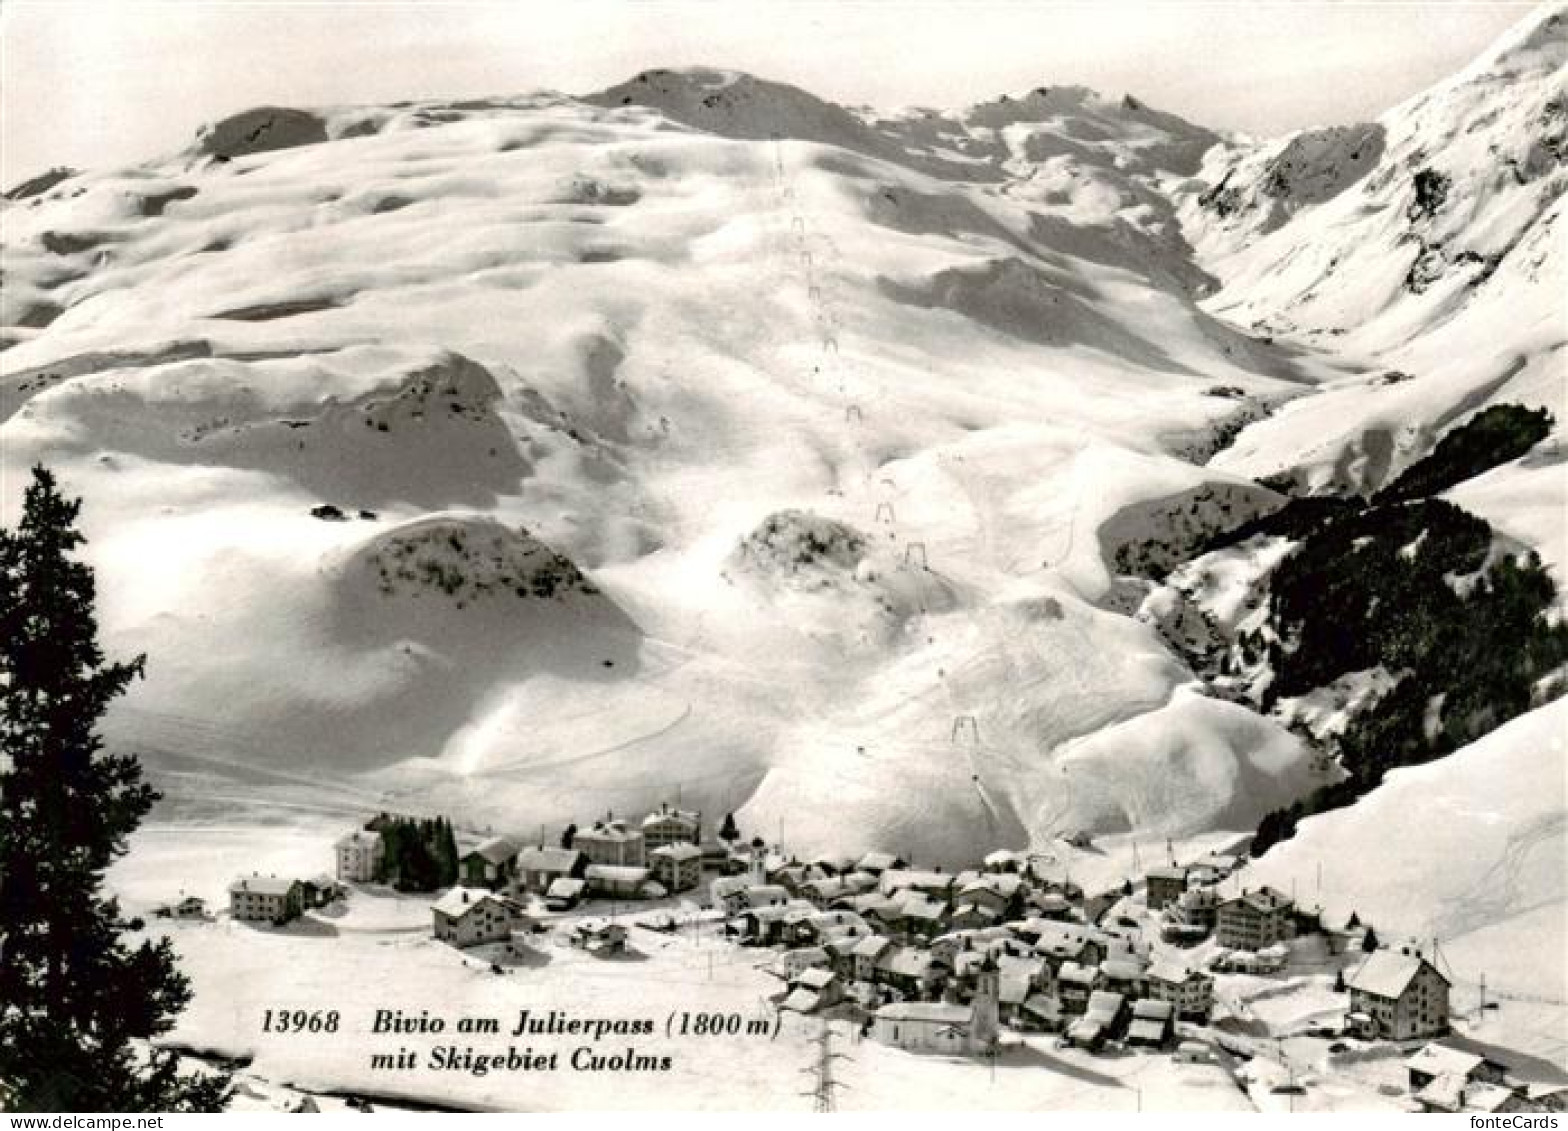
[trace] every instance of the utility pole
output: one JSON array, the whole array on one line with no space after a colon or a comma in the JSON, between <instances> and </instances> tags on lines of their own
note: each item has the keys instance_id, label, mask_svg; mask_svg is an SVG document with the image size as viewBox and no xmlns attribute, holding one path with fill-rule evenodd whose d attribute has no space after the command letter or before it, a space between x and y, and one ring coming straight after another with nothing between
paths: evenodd
<instances>
[{"instance_id":1,"label":"utility pole","mask_svg":"<svg viewBox=\"0 0 1568 1131\"><path fill-rule=\"evenodd\" d=\"M814 1043L818 1044L818 1055L814 1065L802 1070L815 1073L814 1087L810 1092L802 1093L814 1098L814 1113L830 1113L836 1110L835 1090L846 1086L833 1079L833 1062L847 1058L831 1051L832 1030L829 1023L824 1022L821 1030Z\"/></svg>"}]
</instances>

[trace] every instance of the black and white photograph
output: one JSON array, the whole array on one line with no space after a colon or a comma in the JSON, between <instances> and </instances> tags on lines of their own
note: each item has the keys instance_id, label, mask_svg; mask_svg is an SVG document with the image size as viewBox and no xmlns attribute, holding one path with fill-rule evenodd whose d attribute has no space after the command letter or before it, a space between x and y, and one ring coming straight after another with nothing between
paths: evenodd
<instances>
[{"instance_id":1,"label":"black and white photograph","mask_svg":"<svg viewBox=\"0 0 1568 1131\"><path fill-rule=\"evenodd\" d=\"M0 48L0 1113L128 1113L1023 1112L1143 1115L1439 1112L1546 1127L1568 1111L1568 271L1568 2L537 0L516 3L4 0Z\"/></svg>"}]
</instances>

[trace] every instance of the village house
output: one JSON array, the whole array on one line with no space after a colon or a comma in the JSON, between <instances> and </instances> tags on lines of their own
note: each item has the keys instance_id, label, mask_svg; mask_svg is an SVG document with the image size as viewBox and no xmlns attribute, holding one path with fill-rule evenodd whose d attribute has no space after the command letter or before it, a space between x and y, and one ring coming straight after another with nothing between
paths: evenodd
<instances>
[{"instance_id":1,"label":"village house","mask_svg":"<svg viewBox=\"0 0 1568 1131\"><path fill-rule=\"evenodd\" d=\"M727 932L738 936L745 945L771 945L784 943L785 929L785 907L780 904L744 909L727 926Z\"/></svg>"},{"instance_id":2,"label":"village house","mask_svg":"<svg viewBox=\"0 0 1568 1131\"><path fill-rule=\"evenodd\" d=\"M1105 991L1099 991L1090 995L1081 1017L1071 1023L1066 1031L1067 1038L1074 1046L1097 1052L1106 1041L1120 1035L1128 1012L1125 999L1122 995Z\"/></svg>"},{"instance_id":3,"label":"village house","mask_svg":"<svg viewBox=\"0 0 1568 1131\"><path fill-rule=\"evenodd\" d=\"M205 900L196 896L185 896L176 903L168 912L172 918L184 920L196 920L208 918L208 914Z\"/></svg>"},{"instance_id":4,"label":"village house","mask_svg":"<svg viewBox=\"0 0 1568 1131\"><path fill-rule=\"evenodd\" d=\"M622 953L626 948L629 933L624 925L604 918L584 918L574 925L569 941L572 946L599 956L608 956Z\"/></svg>"},{"instance_id":5,"label":"village house","mask_svg":"<svg viewBox=\"0 0 1568 1131\"><path fill-rule=\"evenodd\" d=\"M307 908L317 908L324 907L347 894L347 888L334 877L323 873L301 881L303 905Z\"/></svg>"},{"instance_id":6,"label":"village house","mask_svg":"<svg viewBox=\"0 0 1568 1131\"><path fill-rule=\"evenodd\" d=\"M648 857L654 877L671 893L689 890L697 887L700 880L701 851L696 845L689 842L674 842L664 844L652 850Z\"/></svg>"},{"instance_id":7,"label":"village house","mask_svg":"<svg viewBox=\"0 0 1568 1131\"><path fill-rule=\"evenodd\" d=\"M1423 1112L1429 1113L1502 1114L1543 1110L1529 1101L1526 1095L1504 1085L1472 1080L1453 1074L1441 1074L1413 1094L1413 1098Z\"/></svg>"},{"instance_id":8,"label":"village house","mask_svg":"<svg viewBox=\"0 0 1568 1131\"><path fill-rule=\"evenodd\" d=\"M1568 1111L1568 1083L1555 1079L1547 1081L1526 1081L1517 1086L1530 1102L1534 1110L1546 1112L1561 1112Z\"/></svg>"},{"instance_id":9,"label":"village house","mask_svg":"<svg viewBox=\"0 0 1568 1131\"><path fill-rule=\"evenodd\" d=\"M873 982L892 990L905 998L923 998L928 996L942 979L942 970L929 951L916 947L894 946L881 954L876 961Z\"/></svg>"},{"instance_id":10,"label":"village house","mask_svg":"<svg viewBox=\"0 0 1568 1131\"><path fill-rule=\"evenodd\" d=\"M894 854L880 851L872 851L863 855L857 863L855 870L869 873L874 876L879 876L883 873L888 871L907 867L907 862Z\"/></svg>"},{"instance_id":11,"label":"village house","mask_svg":"<svg viewBox=\"0 0 1568 1131\"><path fill-rule=\"evenodd\" d=\"M993 913L996 919L1009 918L1021 906L1026 888L1020 876L1010 873L980 876L959 888L953 899L955 904L961 906L970 905L984 908Z\"/></svg>"},{"instance_id":12,"label":"village house","mask_svg":"<svg viewBox=\"0 0 1568 1131\"><path fill-rule=\"evenodd\" d=\"M454 886L431 905L434 938L460 949L492 942L509 941L513 930L524 928L528 921L525 909L515 901L478 887Z\"/></svg>"},{"instance_id":13,"label":"village house","mask_svg":"<svg viewBox=\"0 0 1568 1131\"><path fill-rule=\"evenodd\" d=\"M590 829L578 831L572 846L584 853L589 863L619 867L643 867L645 863L645 842L641 830L630 828L623 820L607 817L605 821L596 822Z\"/></svg>"},{"instance_id":14,"label":"village house","mask_svg":"<svg viewBox=\"0 0 1568 1131\"><path fill-rule=\"evenodd\" d=\"M746 890L753 882L748 875L734 875L713 878L709 885L709 902L727 917L737 914L746 907Z\"/></svg>"},{"instance_id":15,"label":"village house","mask_svg":"<svg viewBox=\"0 0 1568 1131\"><path fill-rule=\"evenodd\" d=\"M1051 971L1042 960L1000 957L996 960L999 971L999 1005L1003 1021L1018 1028L1039 1027L1038 1023L1044 1018L1030 1015L1029 1004L1032 999L1048 994L1052 981ZM1058 1009L1053 999L1052 1010Z\"/></svg>"},{"instance_id":16,"label":"village house","mask_svg":"<svg viewBox=\"0 0 1568 1131\"><path fill-rule=\"evenodd\" d=\"M1164 911L1170 920L1190 927L1195 935L1200 938L1213 932L1217 923L1220 898L1216 890L1210 887L1190 887L1179 896L1175 904L1167 907Z\"/></svg>"},{"instance_id":17,"label":"village house","mask_svg":"<svg viewBox=\"0 0 1568 1131\"><path fill-rule=\"evenodd\" d=\"M1021 1010L1013 1023L1017 1029L1027 1032L1059 1032L1065 1023L1065 1014L1057 998L1050 994L1036 992L1031 994L1025 1001Z\"/></svg>"},{"instance_id":18,"label":"village house","mask_svg":"<svg viewBox=\"0 0 1568 1131\"><path fill-rule=\"evenodd\" d=\"M785 888L792 897L801 895L806 884L815 877L809 873L807 866L796 862L790 861L768 872L767 877L769 882Z\"/></svg>"},{"instance_id":19,"label":"village house","mask_svg":"<svg viewBox=\"0 0 1568 1131\"><path fill-rule=\"evenodd\" d=\"M1098 979L1098 967L1085 965L1072 961L1065 961L1055 972L1055 985L1058 998L1065 1013L1078 1014L1085 1011Z\"/></svg>"},{"instance_id":20,"label":"village house","mask_svg":"<svg viewBox=\"0 0 1568 1131\"><path fill-rule=\"evenodd\" d=\"M856 938L871 933L870 928L858 914L848 910L836 909L815 913L806 920L802 927L808 928L815 940L824 943L833 939L843 937Z\"/></svg>"},{"instance_id":21,"label":"village house","mask_svg":"<svg viewBox=\"0 0 1568 1131\"><path fill-rule=\"evenodd\" d=\"M1404 1060L1410 1093L1416 1093L1442 1075L1455 1076L1467 1082L1473 1081L1500 1084L1505 1082L1506 1066L1478 1053L1471 1052L1440 1042L1431 1042Z\"/></svg>"},{"instance_id":22,"label":"village house","mask_svg":"<svg viewBox=\"0 0 1568 1131\"><path fill-rule=\"evenodd\" d=\"M837 876L828 876L813 879L805 883L797 894L813 903L817 907L826 908L849 890L843 879Z\"/></svg>"},{"instance_id":23,"label":"village house","mask_svg":"<svg viewBox=\"0 0 1568 1131\"><path fill-rule=\"evenodd\" d=\"M552 882L545 893L545 901L548 909L557 912L571 910L585 897L587 886L585 880L563 877Z\"/></svg>"},{"instance_id":24,"label":"village house","mask_svg":"<svg viewBox=\"0 0 1568 1131\"><path fill-rule=\"evenodd\" d=\"M872 1036L882 1043L913 1052L959 1055L976 1055L991 1052L995 1047L999 1036L998 973L994 966L983 972L973 999L969 1005L927 1002L903 1002L881 1006L873 1016Z\"/></svg>"},{"instance_id":25,"label":"village house","mask_svg":"<svg viewBox=\"0 0 1568 1131\"><path fill-rule=\"evenodd\" d=\"M742 888L740 894L742 907L753 909L774 906L781 906L790 902L791 898L787 890L779 885L751 882Z\"/></svg>"},{"instance_id":26,"label":"village house","mask_svg":"<svg viewBox=\"0 0 1568 1131\"><path fill-rule=\"evenodd\" d=\"M1058 892L1047 892L1036 895L1031 902L1040 918L1058 921L1066 921L1072 918L1075 912L1072 904L1067 897Z\"/></svg>"},{"instance_id":27,"label":"village house","mask_svg":"<svg viewBox=\"0 0 1568 1131\"><path fill-rule=\"evenodd\" d=\"M1512 1054L1503 1049L1479 1051L1451 1040L1429 1043L1405 1060L1411 1097L1426 1111L1483 1114L1504 1114L1516 1112L1560 1112L1568 1108L1568 1076L1529 1057L1516 1064L1497 1059L1487 1053L1511 1059ZM1526 1077L1544 1072L1548 1078L1531 1080Z\"/></svg>"},{"instance_id":28,"label":"village house","mask_svg":"<svg viewBox=\"0 0 1568 1131\"><path fill-rule=\"evenodd\" d=\"M952 892L955 877L951 874L937 871L923 870L894 869L883 872L879 878L879 889L890 897L897 897L912 891L935 898L946 900Z\"/></svg>"},{"instance_id":29,"label":"village house","mask_svg":"<svg viewBox=\"0 0 1568 1131\"><path fill-rule=\"evenodd\" d=\"M1023 854L1008 850L995 850L985 856L983 860L983 867L985 872L1015 874L1024 872L1027 868L1027 859Z\"/></svg>"},{"instance_id":30,"label":"village house","mask_svg":"<svg viewBox=\"0 0 1568 1131\"><path fill-rule=\"evenodd\" d=\"M1173 1033L1173 1007L1168 1001L1147 998L1138 1000L1133 1003L1127 1037L1128 1044L1159 1048L1164 1046Z\"/></svg>"},{"instance_id":31,"label":"village house","mask_svg":"<svg viewBox=\"0 0 1568 1131\"><path fill-rule=\"evenodd\" d=\"M649 869L639 866L621 866L598 864L590 864L583 873L589 895L596 898L613 899L634 899L647 898L653 894L649 886L653 881Z\"/></svg>"},{"instance_id":32,"label":"village house","mask_svg":"<svg viewBox=\"0 0 1568 1131\"><path fill-rule=\"evenodd\" d=\"M1147 907L1151 910L1160 910L1176 902L1187 888L1187 868L1175 865L1151 868L1145 876L1146 898Z\"/></svg>"},{"instance_id":33,"label":"village house","mask_svg":"<svg viewBox=\"0 0 1568 1131\"><path fill-rule=\"evenodd\" d=\"M888 937L878 934L871 934L860 939L853 949L854 959L854 979L859 982L872 983L876 982L876 972L877 964L883 954L893 949L896 944Z\"/></svg>"},{"instance_id":34,"label":"village house","mask_svg":"<svg viewBox=\"0 0 1568 1131\"><path fill-rule=\"evenodd\" d=\"M854 902L855 909L874 931L893 937L902 937L904 925L902 901L875 893L868 893Z\"/></svg>"},{"instance_id":35,"label":"village house","mask_svg":"<svg viewBox=\"0 0 1568 1131\"><path fill-rule=\"evenodd\" d=\"M1085 965L1098 965L1108 954L1109 941L1103 932L1082 924L1066 923L1036 918L1014 926L1021 938L1032 942L1033 948L1055 966L1070 961Z\"/></svg>"},{"instance_id":36,"label":"village house","mask_svg":"<svg viewBox=\"0 0 1568 1131\"><path fill-rule=\"evenodd\" d=\"M335 842L336 877L341 881L365 883L374 882L377 878L384 854L384 844L381 833L366 829L356 829Z\"/></svg>"},{"instance_id":37,"label":"village house","mask_svg":"<svg viewBox=\"0 0 1568 1131\"><path fill-rule=\"evenodd\" d=\"M1367 1039L1407 1040L1441 1035L1449 1031L1449 981L1419 952L1409 948L1376 950L1367 957L1346 982L1350 997L1350 1009L1346 1017L1347 1028Z\"/></svg>"},{"instance_id":38,"label":"village house","mask_svg":"<svg viewBox=\"0 0 1568 1131\"><path fill-rule=\"evenodd\" d=\"M1203 1022L1207 1021L1213 1005L1213 978L1204 972L1173 962L1159 962L1150 968L1145 975L1146 991L1150 997L1169 1002L1180 1019Z\"/></svg>"},{"instance_id":39,"label":"village house","mask_svg":"<svg viewBox=\"0 0 1568 1131\"><path fill-rule=\"evenodd\" d=\"M1146 963L1133 957L1119 956L1106 958L1099 966L1095 984L1096 988L1121 994L1129 1000L1135 1000L1144 994Z\"/></svg>"},{"instance_id":40,"label":"village house","mask_svg":"<svg viewBox=\"0 0 1568 1131\"><path fill-rule=\"evenodd\" d=\"M821 945L828 954L830 967L844 983L855 982L855 960L854 951L861 938L852 936L840 936L826 941Z\"/></svg>"},{"instance_id":41,"label":"village house","mask_svg":"<svg viewBox=\"0 0 1568 1131\"><path fill-rule=\"evenodd\" d=\"M814 873L821 877L830 877L839 876L853 870L855 862L853 858L843 857L824 854L813 857L809 863Z\"/></svg>"},{"instance_id":42,"label":"village house","mask_svg":"<svg viewBox=\"0 0 1568 1131\"><path fill-rule=\"evenodd\" d=\"M844 883L846 893L861 894L874 892L878 884L878 877L869 872L860 870L853 870L840 876Z\"/></svg>"},{"instance_id":43,"label":"village house","mask_svg":"<svg viewBox=\"0 0 1568 1131\"><path fill-rule=\"evenodd\" d=\"M820 967L812 967L803 970L792 980L790 990L778 1007L782 1010L790 1010L806 1014L837 1004L844 998L844 988L841 980L832 970Z\"/></svg>"},{"instance_id":44,"label":"village house","mask_svg":"<svg viewBox=\"0 0 1568 1131\"><path fill-rule=\"evenodd\" d=\"M235 880L229 887L231 919L248 922L262 922L280 925L301 916L304 908L304 888L299 880L254 874Z\"/></svg>"},{"instance_id":45,"label":"village house","mask_svg":"<svg viewBox=\"0 0 1568 1131\"><path fill-rule=\"evenodd\" d=\"M499 890L510 884L515 877L518 848L515 842L504 836L490 837L461 856L459 862L459 876L463 885Z\"/></svg>"},{"instance_id":46,"label":"village house","mask_svg":"<svg viewBox=\"0 0 1568 1131\"><path fill-rule=\"evenodd\" d=\"M1237 855L1211 853L1200 857L1191 863L1190 868L1201 875L1193 878L1198 882L1215 883L1229 877L1237 868L1241 862Z\"/></svg>"},{"instance_id":47,"label":"village house","mask_svg":"<svg viewBox=\"0 0 1568 1131\"><path fill-rule=\"evenodd\" d=\"M959 904L947 918L946 925L953 930L971 930L980 929L994 925L1000 920L1000 912L991 907L979 904L966 902Z\"/></svg>"},{"instance_id":48,"label":"village house","mask_svg":"<svg viewBox=\"0 0 1568 1131\"><path fill-rule=\"evenodd\" d=\"M946 903L915 892L905 897L899 904L899 912L905 937L911 941L926 942L945 931Z\"/></svg>"},{"instance_id":49,"label":"village house","mask_svg":"<svg viewBox=\"0 0 1568 1131\"><path fill-rule=\"evenodd\" d=\"M518 885L524 890L537 893L546 893L557 879L581 879L588 863L586 855L579 850L539 845L522 849L516 856L516 872Z\"/></svg>"},{"instance_id":50,"label":"village house","mask_svg":"<svg viewBox=\"0 0 1568 1131\"><path fill-rule=\"evenodd\" d=\"M1289 897L1271 888L1265 887L1240 894L1217 904L1216 937L1220 947L1256 951L1291 937L1293 930L1293 905Z\"/></svg>"},{"instance_id":51,"label":"village house","mask_svg":"<svg viewBox=\"0 0 1568 1131\"><path fill-rule=\"evenodd\" d=\"M774 962L772 970L787 982L795 980L802 971L815 967L830 968L831 964L829 955L825 948L813 946L790 949L783 951Z\"/></svg>"},{"instance_id":52,"label":"village house","mask_svg":"<svg viewBox=\"0 0 1568 1131\"><path fill-rule=\"evenodd\" d=\"M811 922L818 913L813 905L806 901L798 899L790 899L784 906L784 914L782 918L784 941L791 946L814 942L815 930Z\"/></svg>"},{"instance_id":53,"label":"village house","mask_svg":"<svg viewBox=\"0 0 1568 1131\"><path fill-rule=\"evenodd\" d=\"M697 846L701 844L702 820L700 812L683 810L662 804L658 811L648 814L641 823L641 833L647 850L651 851L662 846L681 843Z\"/></svg>"}]
</instances>

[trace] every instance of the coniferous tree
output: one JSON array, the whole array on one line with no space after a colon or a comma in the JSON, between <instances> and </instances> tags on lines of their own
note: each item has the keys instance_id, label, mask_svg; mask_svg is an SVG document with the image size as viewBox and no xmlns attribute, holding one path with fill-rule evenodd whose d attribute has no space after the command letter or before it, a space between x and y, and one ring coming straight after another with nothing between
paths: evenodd
<instances>
[{"instance_id":1,"label":"coniferous tree","mask_svg":"<svg viewBox=\"0 0 1568 1131\"><path fill-rule=\"evenodd\" d=\"M1371 953L1377 950L1380 945L1380 941L1372 928L1368 926L1365 932L1361 945L1364 952Z\"/></svg>"},{"instance_id":2,"label":"coniferous tree","mask_svg":"<svg viewBox=\"0 0 1568 1131\"><path fill-rule=\"evenodd\" d=\"M0 530L0 1097L9 1110L218 1112L227 1104L227 1076L180 1074L174 1053L152 1050L145 1041L167 1032L192 995L167 939L132 944L122 936L143 926L102 893L103 875L159 795L144 781L135 756L106 753L95 729L105 710L142 672L144 658L111 663L98 648L93 571L71 555L84 540L74 526L81 502L62 497L49 470L36 467L16 530Z\"/></svg>"},{"instance_id":3,"label":"coniferous tree","mask_svg":"<svg viewBox=\"0 0 1568 1131\"><path fill-rule=\"evenodd\" d=\"M438 887L446 887L452 885L457 881L459 870L459 855L454 830L449 819L441 818L439 859L440 863L440 874L438 878Z\"/></svg>"},{"instance_id":4,"label":"coniferous tree","mask_svg":"<svg viewBox=\"0 0 1568 1131\"><path fill-rule=\"evenodd\" d=\"M734 842L741 838L741 834L736 824L733 813L727 813L718 832L719 839L725 842L728 846L733 847Z\"/></svg>"}]
</instances>

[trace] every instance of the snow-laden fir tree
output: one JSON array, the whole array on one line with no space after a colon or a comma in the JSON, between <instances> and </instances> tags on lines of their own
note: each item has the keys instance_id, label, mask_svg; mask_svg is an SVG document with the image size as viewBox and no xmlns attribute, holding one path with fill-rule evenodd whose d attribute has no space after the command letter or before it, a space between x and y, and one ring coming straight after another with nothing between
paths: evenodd
<instances>
[{"instance_id":1,"label":"snow-laden fir tree","mask_svg":"<svg viewBox=\"0 0 1568 1131\"><path fill-rule=\"evenodd\" d=\"M142 673L144 658L111 663L98 647L93 572L71 555L85 541L75 526L81 502L63 497L48 469L36 467L16 530L0 529L0 1107L10 1110L183 1112L222 1110L229 1084L222 1074L181 1074L174 1053L153 1050L148 1040L168 1031L191 995L168 940L129 942L124 935L142 928L101 891L105 872L159 795L144 780L136 757L106 752L96 732L103 711Z\"/></svg>"}]
</instances>

